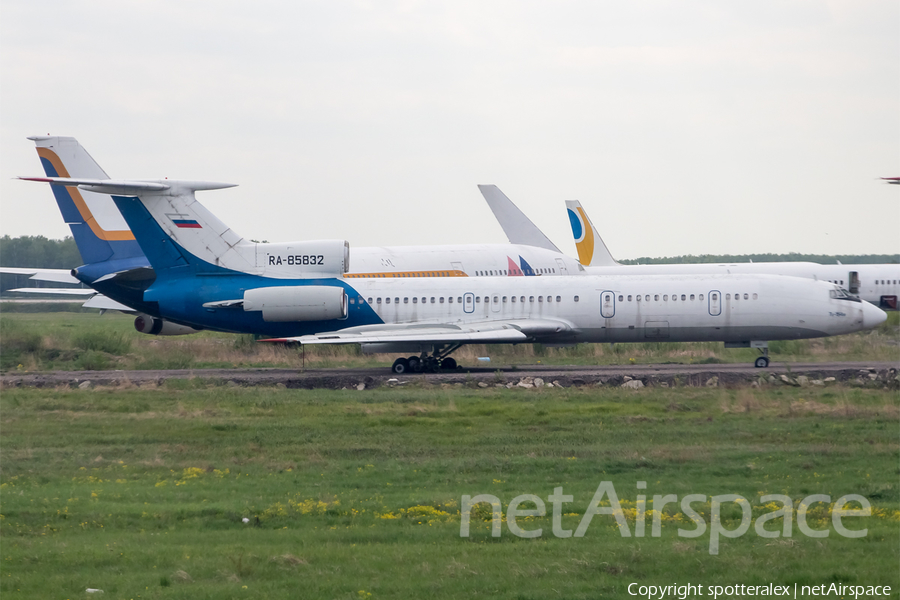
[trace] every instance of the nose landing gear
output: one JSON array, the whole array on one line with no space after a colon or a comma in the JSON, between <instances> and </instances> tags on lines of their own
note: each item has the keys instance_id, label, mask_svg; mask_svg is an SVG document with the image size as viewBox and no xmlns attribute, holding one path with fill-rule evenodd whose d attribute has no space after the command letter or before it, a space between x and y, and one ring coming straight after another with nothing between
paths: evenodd
<instances>
[{"instance_id":1,"label":"nose landing gear","mask_svg":"<svg viewBox=\"0 0 900 600\"><path fill-rule=\"evenodd\" d=\"M767 343L764 347L760 347L759 350L762 355L755 360L754 366L757 368L767 368L769 364L768 346Z\"/></svg>"}]
</instances>

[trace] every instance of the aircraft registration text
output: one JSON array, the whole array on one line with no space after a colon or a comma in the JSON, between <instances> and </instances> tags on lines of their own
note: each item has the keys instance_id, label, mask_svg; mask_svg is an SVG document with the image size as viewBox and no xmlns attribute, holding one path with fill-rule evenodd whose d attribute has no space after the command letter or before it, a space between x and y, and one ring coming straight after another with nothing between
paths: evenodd
<instances>
[{"instance_id":1,"label":"aircraft registration text","mask_svg":"<svg viewBox=\"0 0 900 600\"><path fill-rule=\"evenodd\" d=\"M291 266L298 265L324 265L324 255L290 255L284 256L268 255L268 265L273 266L287 265Z\"/></svg>"}]
</instances>

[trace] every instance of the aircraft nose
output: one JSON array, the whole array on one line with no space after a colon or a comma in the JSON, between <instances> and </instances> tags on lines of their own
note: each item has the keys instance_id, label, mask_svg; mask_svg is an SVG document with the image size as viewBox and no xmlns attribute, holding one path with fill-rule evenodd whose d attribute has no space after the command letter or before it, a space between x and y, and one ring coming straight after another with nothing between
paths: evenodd
<instances>
[{"instance_id":1,"label":"aircraft nose","mask_svg":"<svg viewBox=\"0 0 900 600\"><path fill-rule=\"evenodd\" d=\"M868 302L863 301L863 325L864 329L869 329L874 328L886 321L887 317L886 312Z\"/></svg>"}]
</instances>

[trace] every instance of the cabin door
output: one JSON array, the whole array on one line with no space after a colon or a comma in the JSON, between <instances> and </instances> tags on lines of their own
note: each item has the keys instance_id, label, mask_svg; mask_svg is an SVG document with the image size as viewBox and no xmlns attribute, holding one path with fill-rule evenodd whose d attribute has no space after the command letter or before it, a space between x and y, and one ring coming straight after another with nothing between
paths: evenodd
<instances>
[{"instance_id":1,"label":"cabin door","mask_svg":"<svg viewBox=\"0 0 900 600\"><path fill-rule=\"evenodd\" d=\"M721 315L721 294L718 290L713 290L708 292L708 300L709 314L712 316L717 316Z\"/></svg>"},{"instance_id":2,"label":"cabin door","mask_svg":"<svg viewBox=\"0 0 900 600\"><path fill-rule=\"evenodd\" d=\"M615 314L615 293L611 291L602 291L600 299L601 301L601 316L604 318L613 318Z\"/></svg>"}]
</instances>

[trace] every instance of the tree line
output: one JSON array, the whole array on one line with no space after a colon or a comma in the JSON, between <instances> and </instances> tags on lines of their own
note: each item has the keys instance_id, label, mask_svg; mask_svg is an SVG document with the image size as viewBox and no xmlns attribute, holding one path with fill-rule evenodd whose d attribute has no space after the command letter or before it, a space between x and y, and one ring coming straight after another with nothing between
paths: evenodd
<instances>
[{"instance_id":1,"label":"tree line","mask_svg":"<svg viewBox=\"0 0 900 600\"><path fill-rule=\"evenodd\" d=\"M84 264L72 236L59 240L49 239L43 236L24 236L12 238L7 235L0 237L0 266L9 267L43 268L52 269L71 269ZM0 279L0 292L19 287L70 287L63 284L32 281L28 276L1 274Z\"/></svg>"}]
</instances>

